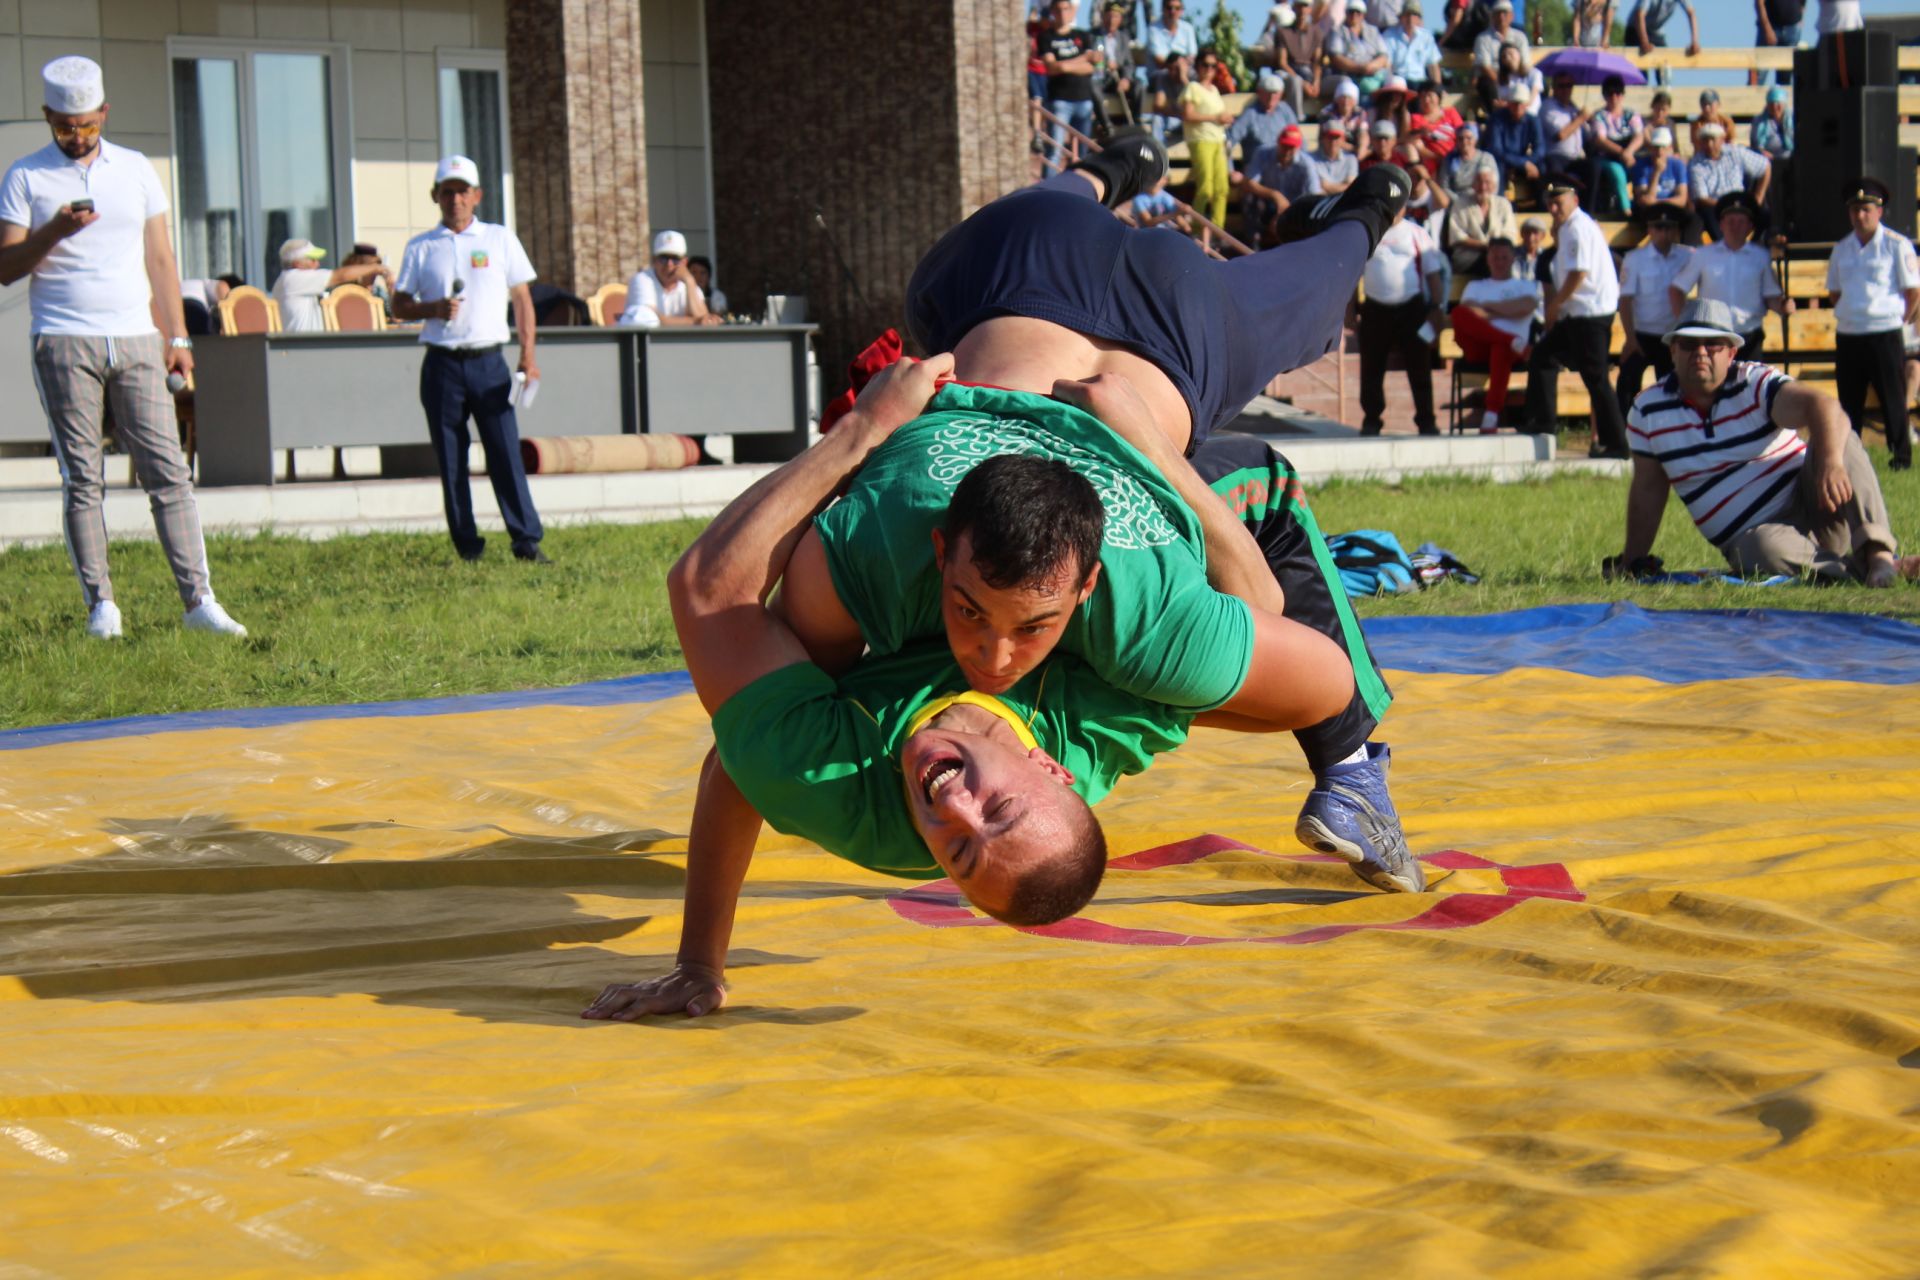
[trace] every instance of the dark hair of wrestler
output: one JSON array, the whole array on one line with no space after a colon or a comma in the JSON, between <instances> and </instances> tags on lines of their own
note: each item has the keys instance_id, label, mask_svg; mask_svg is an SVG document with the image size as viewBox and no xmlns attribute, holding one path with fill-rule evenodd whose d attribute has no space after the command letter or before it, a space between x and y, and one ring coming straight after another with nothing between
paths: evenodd
<instances>
[{"instance_id":1,"label":"dark hair of wrestler","mask_svg":"<svg viewBox=\"0 0 1920 1280\"><path fill-rule=\"evenodd\" d=\"M1065 463L1027 455L1002 455L982 462L961 481L949 505L944 527L947 545L955 545L963 534L969 538L973 565L984 581L1001 590L1053 579L1070 566L1074 582L1083 581L1098 558L1104 529L1104 510L1092 483Z\"/></svg>"},{"instance_id":2,"label":"dark hair of wrestler","mask_svg":"<svg viewBox=\"0 0 1920 1280\"><path fill-rule=\"evenodd\" d=\"M1069 813L1076 829L1060 855L1022 872L1004 907L990 913L1006 924L1030 927L1054 923L1074 915L1090 901L1100 885L1107 863L1107 848L1103 828L1090 807L1076 795L1072 798L1080 803Z\"/></svg>"}]
</instances>

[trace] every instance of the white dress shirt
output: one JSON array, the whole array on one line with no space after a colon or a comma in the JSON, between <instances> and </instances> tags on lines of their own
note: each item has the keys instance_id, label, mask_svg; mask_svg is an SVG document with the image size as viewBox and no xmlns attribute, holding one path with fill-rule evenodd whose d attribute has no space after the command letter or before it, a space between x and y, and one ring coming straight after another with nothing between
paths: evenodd
<instances>
[{"instance_id":1,"label":"white dress shirt","mask_svg":"<svg viewBox=\"0 0 1920 1280\"><path fill-rule=\"evenodd\" d=\"M1905 290L1920 286L1920 266L1912 241L1882 225L1864 246L1852 232L1837 243L1831 257L1826 282L1828 292L1840 294L1834 313L1838 333L1861 335L1902 328L1906 314Z\"/></svg>"},{"instance_id":2,"label":"white dress shirt","mask_svg":"<svg viewBox=\"0 0 1920 1280\"><path fill-rule=\"evenodd\" d=\"M537 277L517 236L509 228L476 220L457 234L442 224L409 240L404 252L393 288L425 303L454 296L453 284L459 281L461 306L453 321L427 320L420 340L425 343L454 349L503 345L512 337L507 315L510 290Z\"/></svg>"},{"instance_id":3,"label":"white dress shirt","mask_svg":"<svg viewBox=\"0 0 1920 1280\"><path fill-rule=\"evenodd\" d=\"M1673 325L1675 317L1668 291L1678 273L1693 256L1694 249L1677 244L1663 255L1650 242L1625 254L1621 292L1633 302L1633 326L1636 332L1651 335L1664 335Z\"/></svg>"},{"instance_id":4,"label":"white dress shirt","mask_svg":"<svg viewBox=\"0 0 1920 1280\"><path fill-rule=\"evenodd\" d=\"M327 291L332 272L324 268L300 268L284 267L274 283L271 293L280 306L282 330L289 332L319 332L326 328L320 302Z\"/></svg>"},{"instance_id":5,"label":"white dress shirt","mask_svg":"<svg viewBox=\"0 0 1920 1280\"><path fill-rule=\"evenodd\" d=\"M56 244L34 268L29 291L32 334L127 337L156 333L150 306L151 290L145 263L145 231L148 219L168 212L168 201L153 166L142 153L102 139L91 166L74 163L54 142L12 164L0 182L0 221L34 231L52 219L60 207L79 199L93 199L98 220Z\"/></svg>"},{"instance_id":6,"label":"white dress shirt","mask_svg":"<svg viewBox=\"0 0 1920 1280\"><path fill-rule=\"evenodd\" d=\"M1615 314L1618 308L1619 279L1605 233L1584 210L1576 210L1556 233L1556 248L1552 268L1554 292L1563 287L1567 277L1576 270L1585 273L1582 282L1560 310L1562 318L1585 318Z\"/></svg>"},{"instance_id":7,"label":"white dress shirt","mask_svg":"<svg viewBox=\"0 0 1920 1280\"><path fill-rule=\"evenodd\" d=\"M1402 305L1423 296L1426 275L1445 271L1446 263L1431 235L1416 223L1402 219L1384 234L1367 264L1364 274L1365 295L1369 301L1388 306Z\"/></svg>"},{"instance_id":8,"label":"white dress shirt","mask_svg":"<svg viewBox=\"0 0 1920 1280\"><path fill-rule=\"evenodd\" d=\"M1747 243L1736 252L1728 249L1723 241L1696 250L1687 264L1676 275L1672 285L1684 295L1698 286L1698 297L1717 300L1727 304L1741 333L1750 334L1761 329L1768 299L1781 296L1782 290L1772 268L1771 254L1759 245Z\"/></svg>"}]
</instances>

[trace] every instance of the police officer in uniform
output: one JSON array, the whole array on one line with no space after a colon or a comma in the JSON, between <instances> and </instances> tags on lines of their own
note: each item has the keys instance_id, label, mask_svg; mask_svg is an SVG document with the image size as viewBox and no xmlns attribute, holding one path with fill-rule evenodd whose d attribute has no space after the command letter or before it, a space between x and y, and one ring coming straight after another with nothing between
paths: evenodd
<instances>
[{"instance_id":1,"label":"police officer in uniform","mask_svg":"<svg viewBox=\"0 0 1920 1280\"><path fill-rule=\"evenodd\" d=\"M421 371L421 398L440 469L449 531L462 559L479 560L486 544L475 528L468 467L468 418L477 426L490 480L517 559L543 564L550 562L540 547L543 531L525 477L513 404L515 383L501 352L510 335L505 317L511 299L520 352L519 369L529 383L539 381L535 356L535 315L528 285L536 275L516 235L508 227L479 221L474 215L482 197L479 172L472 159L454 154L439 161L431 195L442 211L442 223L408 242L395 282L392 309L397 320L425 320L421 341L429 347Z\"/></svg>"},{"instance_id":2,"label":"police officer in uniform","mask_svg":"<svg viewBox=\"0 0 1920 1280\"><path fill-rule=\"evenodd\" d=\"M1862 178L1849 185L1846 199L1853 232L1836 244L1829 263L1826 286L1830 305L1836 312L1836 355L1838 396L1856 434L1862 430L1867 387L1873 386L1882 407L1893 469L1905 469L1911 465L1911 435L1903 367L1905 326L1920 307L1920 264L1912 241L1881 224L1890 191L1877 179Z\"/></svg>"}]
</instances>

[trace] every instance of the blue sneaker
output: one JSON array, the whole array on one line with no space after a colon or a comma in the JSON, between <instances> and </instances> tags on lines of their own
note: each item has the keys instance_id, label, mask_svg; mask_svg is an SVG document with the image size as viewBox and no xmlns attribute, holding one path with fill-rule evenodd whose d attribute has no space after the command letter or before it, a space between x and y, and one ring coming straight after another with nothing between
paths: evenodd
<instances>
[{"instance_id":1,"label":"blue sneaker","mask_svg":"<svg viewBox=\"0 0 1920 1280\"><path fill-rule=\"evenodd\" d=\"M1386 781L1391 751L1385 744L1368 743L1366 761L1332 766L1318 776L1296 823L1296 837L1307 847L1349 860L1359 878L1386 892L1418 893L1426 889L1423 869L1408 848Z\"/></svg>"}]
</instances>

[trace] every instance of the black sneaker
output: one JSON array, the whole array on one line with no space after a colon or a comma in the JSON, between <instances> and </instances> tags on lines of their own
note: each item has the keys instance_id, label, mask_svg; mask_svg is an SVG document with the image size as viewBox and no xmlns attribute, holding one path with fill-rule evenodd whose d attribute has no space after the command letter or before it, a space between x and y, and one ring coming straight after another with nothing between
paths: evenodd
<instances>
[{"instance_id":1,"label":"black sneaker","mask_svg":"<svg viewBox=\"0 0 1920 1280\"><path fill-rule=\"evenodd\" d=\"M1353 221L1360 223L1369 235L1369 254L1406 204L1412 185L1409 175L1396 164L1379 164L1362 172L1345 192L1315 200L1295 201L1278 220L1277 237L1280 243L1296 242L1319 234L1338 222Z\"/></svg>"},{"instance_id":2,"label":"black sneaker","mask_svg":"<svg viewBox=\"0 0 1920 1280\"><path fill-rule=\"evenodd\" d=\"M516 559L538 565L548 565L553 562L536 543L528 546L514 548L513 554Z\"/></svg>"},{"instance_id":3,"label":"black sneaker","mask_svg":"<svg viewBox=\"0 0 1920 1280\"><path fill-rule=\"evenodd\" d=\"M1165 147L1148 132L1123 133L1117 132L1111 144L1104 149L1069 166L1069 171L1084 171L1101 178L1106 188L1102 201L1108 208L1115 208L1152 189L1169 172L1169 158Z\"/></svg>"}]
</instances>

